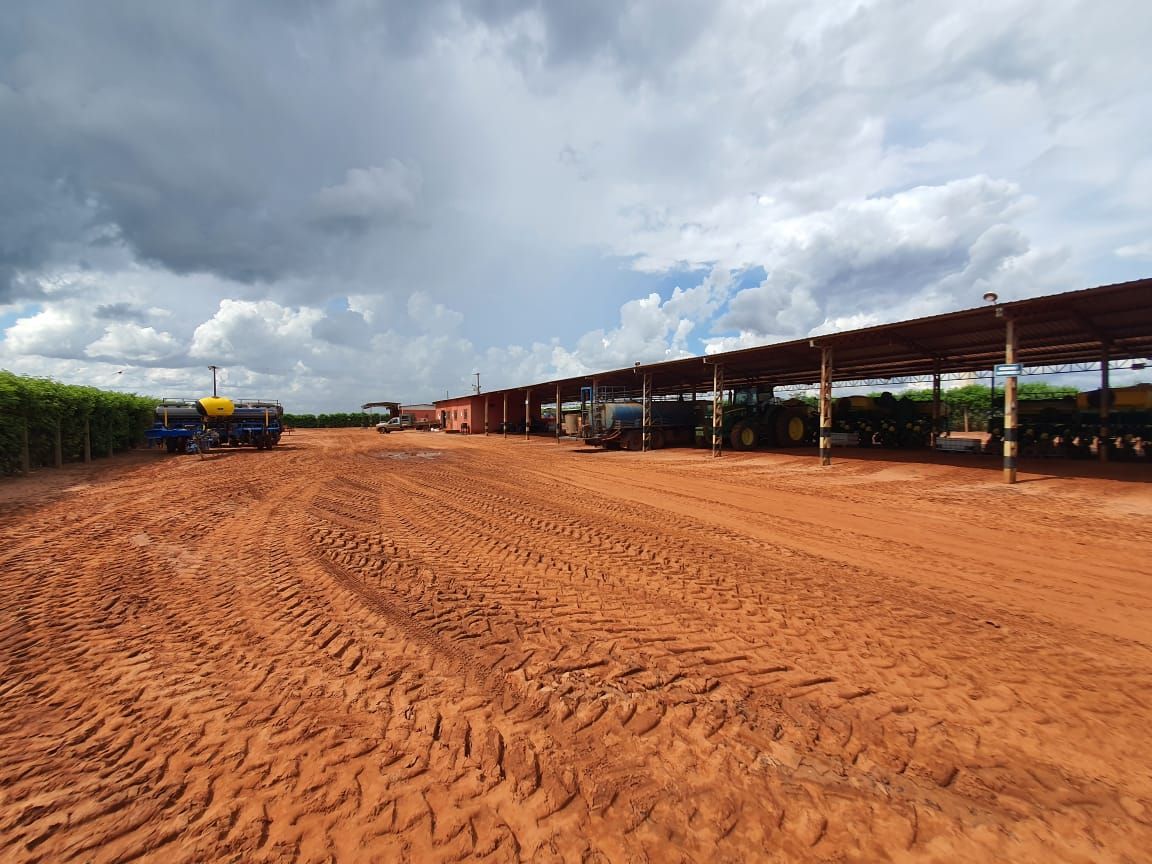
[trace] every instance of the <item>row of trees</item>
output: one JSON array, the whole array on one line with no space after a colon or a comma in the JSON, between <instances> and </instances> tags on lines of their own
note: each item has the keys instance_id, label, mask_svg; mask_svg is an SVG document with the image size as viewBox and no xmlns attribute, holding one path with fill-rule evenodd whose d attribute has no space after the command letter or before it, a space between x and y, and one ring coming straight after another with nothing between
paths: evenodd
<instances>
[{"instance_id":1,"label":"row of trees","mask_svg":"<svg viewBox=\"0 0 1152 864\"><path fill-rule=\"evenodd\" d=\"M384 415L375 413L351 412L325 414L283 414L283 423L287 426L295 428L339 428L373 426L385 419Z\"/></svg>"},{"instance_id":2,"label":"row of trees","mask_svg":"<svg viewBox=\"0 0 1152 864\"><path fill-rule=\"evenodd\" d=\"M140 445L144 440L144 432L152 422L156 400L135 395L105 391L90 387L62 384L51 380L17 375L0 369L0 474L5 475L68 462L83 461Z\"/></svg>"},{"instance_id":3,"label":"row of trees","mask_svg":"<svg viewBox=\"0 0 1152 864\"><path fill-rule=\"evenodd\" d=\"M18 375L0 369L0 476L104 456L143 444L145 431L154 421L155 398L101 390L93 387L63 384L52 380ZM301 428L338 428L372 426L386 418L379 413L345 412L328 414L287 414L282 418L286 426Z\"/></svg>"}]
</instances>

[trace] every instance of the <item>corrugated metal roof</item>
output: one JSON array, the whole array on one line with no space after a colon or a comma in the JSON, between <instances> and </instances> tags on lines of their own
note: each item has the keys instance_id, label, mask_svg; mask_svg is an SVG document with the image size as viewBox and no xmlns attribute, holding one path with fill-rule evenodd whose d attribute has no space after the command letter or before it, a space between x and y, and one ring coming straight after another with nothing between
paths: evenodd
<instances>
[{"instance_id":1,"label":"corrugated metal roof","mask_svg":"<svg viewBox=\"0 0 1152 864\"><path fill-rule=\"evenodd\" d=\"M1016 322L1018 341L1017 361L1028 367L1100 360L1105 346L1113 360L1152 356L1152 278L1029 299L995 304L940 315L712 355L655 363L514 387L507 391L541 390L544 401L551 401L559 385L562 400L578 400L580 388L596 379L599 385L640 390L642 373L652 373L654 393L707 392L712 388L714 364L724 364L725 387L818 383L820 375L821 346L833 347L835 381L931 374L937 366L942 373L987 371L1005 358L1005 320Z\"/></svg>"}]
</instances>

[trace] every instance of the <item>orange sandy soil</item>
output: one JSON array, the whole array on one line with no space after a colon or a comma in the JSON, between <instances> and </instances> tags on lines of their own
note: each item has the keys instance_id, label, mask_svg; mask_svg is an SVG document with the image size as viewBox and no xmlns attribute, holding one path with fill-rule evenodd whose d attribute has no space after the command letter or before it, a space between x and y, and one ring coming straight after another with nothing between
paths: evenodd
<instances>
[{"instance_id":1,"label":"orange sandy soil","mask_svg":"<svg viewBox=\"0 0 1152 864\"><path fill-rule=\"evenodd\" d=\"M812 454L584 453L573 443L350 430L296 432L274 451L228 451L202 459L147 451L0 484L0 853L3 861L806 861L1147 861L1152 847L1152 474L1147 466L1043 465L1054 473L1022 473L1023 484L1002 486L996 460L972 456L895 458L839 452L832 468L816 468Z\"/></svg>"}]
</instances>

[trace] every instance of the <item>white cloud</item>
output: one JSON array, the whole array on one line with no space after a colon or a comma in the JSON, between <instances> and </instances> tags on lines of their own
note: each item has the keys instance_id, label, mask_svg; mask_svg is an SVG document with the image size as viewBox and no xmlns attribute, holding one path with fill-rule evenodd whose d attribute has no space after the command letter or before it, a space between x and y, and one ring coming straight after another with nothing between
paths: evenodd
<instances>
[{"instance_id":1,"label":"white cloud","mask_svg":"<svg viewBox=\"0 0 1152 864\"><path fill-rule=\"evenodd\" d=\"M99 323L90 318L80 309L74 305L62 304L48 307L30 316L18 319L5 333L5 350L14 355L35 355L58 358L83 358L85 347L98 336L101 330Z\"/></svg>"},{"instance_id":2,"label":"white cloud","mask_svg":"<svg viewBox=\"0 0 1152 864\"><path fill-rule=\"evenodd\" d=\"M1120 247L1115 250L1115 254L1123 258L1127 258L1152 261L1152 240L1148 240L1140 243L1131 244Z\"/></svg>"},{"instance_id":3,"label":"white cloud","mask_svg":"<svg viewBox=\"0 0 1152 864\"><path fill-rule=\"evenodd\" d=\"M87 346L84 353L94 359L138 365L151 365L167 359L174 359L182 354L181 346L171 334L131 322L118 322L108 326L101 337Z\"/></svg>"},{"instance_id":4,"label":"white cloud","mask_svg":"<svg viewBox=\"0 0 1152 864\"><path fill-rule=\"evenodd\" d=\"M757 227L765 229L760 258L769 274L760 285L740 291L733 299L718 326L761 335L766 341L794 338L839 327L836 321L889 321L931 314L972 305L981 292L1013 280L1017 298L1024 292L1039 293L1053 286L1060 287L1060 251L1031 250L1028 239L1011 224L1030 204L1013 184L976 176L934 187L918 187L890 195L841 202L832 208L777 222L773 234L763 224L746 229L746 236L753 236ZM1031 264L1031 281L1020 280Z\"/></svg>"},{"instance_id":5,"label":"white cloud","mask_svg":"<svg viewBox=\"0 0 1152 864\"><path fill-rule=\"evenodd\" d=\"M239 365L259 372L284 374L293 367L296 354L311 344L311 328L323 318L320 310L305 308L291 309L269 300L255 301L225 300L220 302L218 310L210 319L195 328L188 353L194 358L224 365Z\"/></svg>"}]
</instances>

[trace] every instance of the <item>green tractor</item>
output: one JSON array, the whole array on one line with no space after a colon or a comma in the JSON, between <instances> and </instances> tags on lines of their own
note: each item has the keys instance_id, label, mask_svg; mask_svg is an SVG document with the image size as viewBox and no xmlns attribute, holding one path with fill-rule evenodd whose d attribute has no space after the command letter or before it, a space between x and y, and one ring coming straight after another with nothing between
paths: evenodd
<instances>
[{"instance_id":1,"label":"green tractor","mask_svg":"<svg viewBox=\"0 0 1152 864\"><path fill-rule=\"evenodd\" d=\"M814 442L818 424L812 408L800 399L781 400L772 397L771 393L758 393L754 390L736 391L732 404L725 409L723 430L726 438L735 450L747 451L761 447L773 447L780 448L805 446Z\"/></svg>"}]
</instances>

